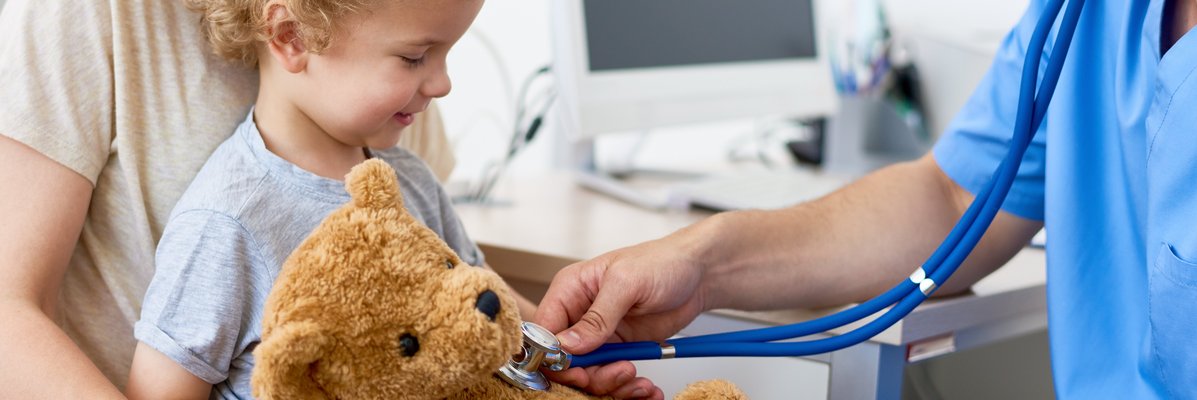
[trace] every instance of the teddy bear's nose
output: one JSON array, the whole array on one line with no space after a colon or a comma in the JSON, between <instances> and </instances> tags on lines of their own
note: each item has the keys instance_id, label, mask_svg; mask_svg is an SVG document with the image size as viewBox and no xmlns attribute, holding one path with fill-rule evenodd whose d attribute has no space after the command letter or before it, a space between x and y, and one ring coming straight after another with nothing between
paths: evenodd
<instances>
[{"instance_id":1,"label":"teddy bear's nose","mask_svg":"<svg viewBox=\"0 0 1197 400\"><path fill-rule=\"evenodd\" d=\"M494 321L496 316L501 309L501 305L498 297L492 290L485 290L477 296L476 304L476 308L488 317L492 321Z\"/></svg>"}]
</instances>

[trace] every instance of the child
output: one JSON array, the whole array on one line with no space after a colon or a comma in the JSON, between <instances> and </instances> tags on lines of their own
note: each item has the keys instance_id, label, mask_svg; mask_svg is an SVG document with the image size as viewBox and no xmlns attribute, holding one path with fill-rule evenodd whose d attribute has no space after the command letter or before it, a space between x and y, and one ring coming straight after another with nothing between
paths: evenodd
<instances>
[{"instance_id":1,"label":"child","mask_svg":"<svg viewBox=\"0 0 1197 400\"><path fill-rule=\"evenodd\" d=\"M191 0L193 8L202 12L209 39L220 55L257 65L260 79L259 97L244 123L212 154L172 212L156 252L156 272L148 288L134 335L139 339L126 392L133 398L249 398L254 349L260 340L262 307L284 260L326 215L349 200L341 180L353 166L373 156L389 162L397 171L407 207L471 265L483 265L482 255L465 233L444 192L427 166L412 154L395 146L402 131L434 98L446 95L451 90L445 67L447 50L462 36L482 6L482 0ZM533 305L521 298L521 312L528 317Z\"/></svg>"}]
</instances>

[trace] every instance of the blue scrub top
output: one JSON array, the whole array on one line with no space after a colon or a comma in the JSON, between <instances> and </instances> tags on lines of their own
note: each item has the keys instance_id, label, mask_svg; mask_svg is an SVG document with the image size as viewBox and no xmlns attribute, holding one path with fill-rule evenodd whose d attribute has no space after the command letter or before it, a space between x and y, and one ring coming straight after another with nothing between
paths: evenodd
<instances>
[{"instance_id":1,"label":"blue scrub top","mask_svg":"<svg viewBox=\"0 0 1197 400\"><path fill-rule=\"evenodd\" d=\"M1003 210L1026 218L1044 220L1047 231L1047 284L1049 331L1055 387L1059 399L1102 399L1197 398L1197 78L1189 79L1197 66L1197 34L1190 30L1161 57L1160 40L1164 1L1088 0L1053 101L1024 161ZM1023 55L1045 1L1034 0L1023 18L1004 41L989 72L933 151L935 157L947 175L974 194L983 188L1007 150L1013 129ZM1054 31L1040 66L1041 76L1055 35Z\"/></svg>"}]
</instances>

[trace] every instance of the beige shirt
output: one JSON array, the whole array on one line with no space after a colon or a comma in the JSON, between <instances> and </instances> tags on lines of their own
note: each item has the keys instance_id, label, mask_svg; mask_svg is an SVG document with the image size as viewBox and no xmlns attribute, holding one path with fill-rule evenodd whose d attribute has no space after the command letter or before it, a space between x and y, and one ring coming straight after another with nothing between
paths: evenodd
<instances>
[{"instance_id":1,"label":"beige shirt","mask_svg":"<svg viewBox=\"0 0 1197 400\"><path fill-rule=\"evenodd\" d=\"M199 28L198 17L176 0L111 0L107 1L9 0L0 16L0 133L27 145L87 178L95 187L88 214L62 284L59 324L119 388L125 384L135 343L131 326L139 317L142 298L153 272L155 246L173 205L214 148L232 133L256 97L257 85L254 70L213 57ZM403 135L400 143L425 159L442 180L448 176L454 160L435 109L431 109Z\"/></svg>"}]
</instances>

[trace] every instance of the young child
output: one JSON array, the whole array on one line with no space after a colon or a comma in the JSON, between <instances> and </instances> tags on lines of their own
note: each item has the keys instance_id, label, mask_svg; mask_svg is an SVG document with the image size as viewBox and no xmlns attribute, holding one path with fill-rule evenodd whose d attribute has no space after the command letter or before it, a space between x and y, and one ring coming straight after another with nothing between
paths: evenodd
<instances>
[{"instance_id":1,"label":"young child","mask_svg":"<svg viewBox=\"0 0 1197 400\"><path fill-rule=\"evenodd\" d=\"M252 352L260 339L263 304L284 260L326 215L349 200L341 181L350 168L373 156L389 162L397 171L407 208L448 243L467 264L483 265L482 254L466 234L436 178L419 158L395 146L404 128L435 99L451 90L445 67L447 52L473 22L483 0L191 0L192 7L202 12L206 31L217 54L256 65L260 76L259 96L252 111L229 139L214 152L175 207L157 249L155 275L147 290L135 334L138 341L126 393L132 398L251 398L250 378L254 360ZM528 317L533 305L521 298L521 312Z\"/></svg>"}]
</instances>

